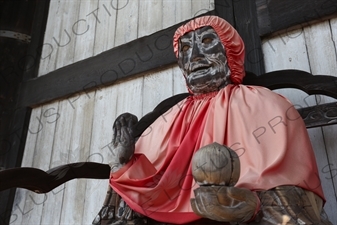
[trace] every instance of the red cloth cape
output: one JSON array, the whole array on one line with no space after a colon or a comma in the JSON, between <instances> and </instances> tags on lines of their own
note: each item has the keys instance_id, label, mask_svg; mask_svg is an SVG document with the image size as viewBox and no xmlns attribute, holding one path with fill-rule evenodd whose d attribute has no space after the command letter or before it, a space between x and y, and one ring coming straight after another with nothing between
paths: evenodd
<instances>
[{"instance_id":1,"label":"red cloth cape","mask_svg":"<svg viewBox=\"0 0 337 225\"><path fill-rule=\"evenodd\" d=\"M253 190L265 190L282 185L295 185L314 192L324 199L314 155L304 123L297 111L287 99L263 87L238 85L230 84L218 92L188 97L156 120L143 134L136 144L136 150L133 159L119 171L110 176L110 185L127 203L134 210L158 221L170 223L187 223L200 218L193 212L190 205L190 199L194 197L193 190L198 187L191 174L191 159L195 151L208 144L215 142L231 147L240 156L240 178L236 186Z\"/></svg>"}]
</instances>

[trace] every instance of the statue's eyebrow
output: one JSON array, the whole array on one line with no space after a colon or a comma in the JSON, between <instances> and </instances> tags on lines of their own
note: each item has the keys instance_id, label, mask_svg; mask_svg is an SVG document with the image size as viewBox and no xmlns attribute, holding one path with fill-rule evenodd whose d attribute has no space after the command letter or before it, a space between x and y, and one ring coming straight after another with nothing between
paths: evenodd
<instances>
[{"instance_id":1,"label":"statue's eyebrow","mask_svg":"<svg viewBox=\"0 0 337 225\"><path fill-rule=\"evenodd\" d=\"M190 42L191 41L191 37L182 37L181 39L180 37L180 42Z\"/></svg>"},{"instance_id":2,"label":"statue's eyebrow","mask_svg":"<svg viewBox=\"0 0 337 225\"><path fill-rule=\"evenodd\" d=\"M198 37L200 37L204 35L204 33L210 34L210 31L214 31L214 33L216 33L214 29L213 28L209 28L209 29L202 31L199 35L198 33Z\"/></svg>"}]
</instances>

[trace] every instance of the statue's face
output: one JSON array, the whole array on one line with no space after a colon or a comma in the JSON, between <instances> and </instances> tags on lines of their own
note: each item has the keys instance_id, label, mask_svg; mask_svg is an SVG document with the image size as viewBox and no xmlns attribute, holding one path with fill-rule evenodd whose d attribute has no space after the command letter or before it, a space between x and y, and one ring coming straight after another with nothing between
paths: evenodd
<instances>
[{"instance_id":1,"label":"statue's face","mask_svg":"<svg viewBox=\"0 0 337 225\"><path fill-rule=\"evenodd\" d=\"M227 64L227 60L224 47L214 29L209 26L206 26L186 34L180 38L178 63L184 74L188 86L194 94L201 94L216 91L230 83L229 77L230 75L230 71Z\"/></svg>"}]
</instances>

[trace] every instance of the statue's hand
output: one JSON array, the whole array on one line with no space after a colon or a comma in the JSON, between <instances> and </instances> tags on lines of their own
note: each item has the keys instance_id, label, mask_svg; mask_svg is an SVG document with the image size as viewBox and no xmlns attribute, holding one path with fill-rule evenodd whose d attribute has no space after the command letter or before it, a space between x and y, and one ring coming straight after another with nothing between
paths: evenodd
<instances>
[{"instance_id":1,"label":"statue's hand","mask_svg":"<svg viewBox=\"0 0 337 225\"><path fill-rule=\"evenodd\" d=\"M135 147L135 139L132 134L133 132L132 128L138 121L136 116L129 113L125 113L119 116L118 116L114 123L113 128L112 151L113 156L110 164L112 172L115 172L121 168L125 164L130 160L134 153Z\"/></svg>"},{"instance_id":2,"label":"statue's hand","mask_svg":"<svg viewBox=\"0 0 337 225\"><path fill-rule=\"evenodd\" d=\"M195 190L195 199L191 199L191 203L193 211L199 216L208 218L214 220L224 222L245 222L250 220L254 215L258 206L259 206L259 201L257 197L253 192L248 189L224 186L201 186Z\"/></svg>"}]
</instances>

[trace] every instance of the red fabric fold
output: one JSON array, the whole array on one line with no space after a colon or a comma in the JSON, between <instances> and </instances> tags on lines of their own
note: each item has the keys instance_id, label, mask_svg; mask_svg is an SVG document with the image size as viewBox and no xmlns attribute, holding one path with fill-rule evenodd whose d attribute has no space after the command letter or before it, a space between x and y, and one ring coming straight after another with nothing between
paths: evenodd
<instances>
[{"instance_id":1,"label":"red fabric fold","mask_svg":"<svg viewBox=\"0 0 337 225\"><path fill-rule=\"evenodd\" d=\"M135 155L131 162L117 172L111 175L110 184L132 209L158 221L170 223L187 223L199 219L190 206L190 199L194 197L193 190L198 187L192 177L190 164L194 152L206 145L216 142L230 147L240 156L240 178L236 186L253 190L264 190L283 185L295 185L311 191L323 197L322 189L319 178L315 158L305 126L296 109L283 97L263 87L236 85L231 84L218 92L189 97L176 105L160 117L146 130L141 138L137 141Z\"/></svg>"}]
</instances>

